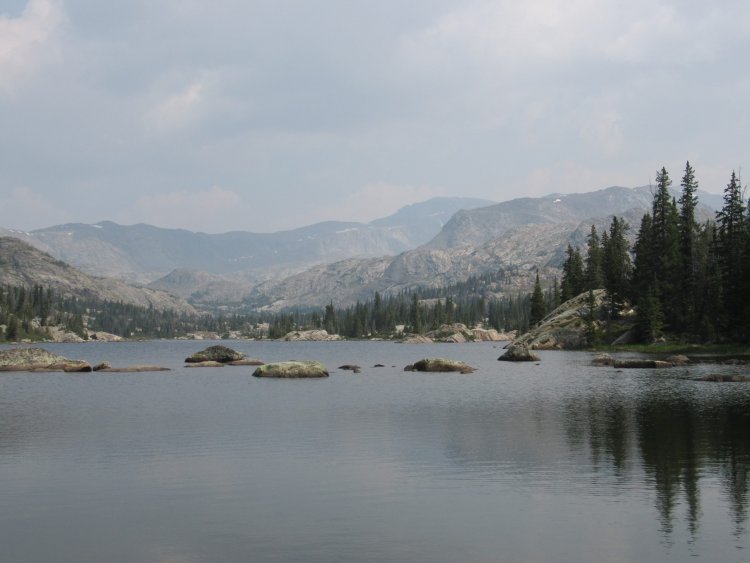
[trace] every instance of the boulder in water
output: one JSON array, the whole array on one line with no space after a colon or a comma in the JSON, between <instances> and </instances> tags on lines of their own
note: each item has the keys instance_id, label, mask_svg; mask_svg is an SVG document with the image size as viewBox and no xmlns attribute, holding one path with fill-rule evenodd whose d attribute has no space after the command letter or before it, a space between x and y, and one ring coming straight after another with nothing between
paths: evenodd
<instances>
[{"instance_id":1,"label":"boulder in water","mask_svg":"<svg viewBox=\"0 0 750 563\"><path fill-rule=\"evenodd\" d=\"M432 359L422 359L407 367L411 367L411 369L406 371L435 372L459 372L465 374L472 373L476 369L463 362L455 360L440 358L434 358Z\"/></svg>"},{"instance_id":2,"label":"boulder in water","mask_svg":"<svg viewBox=\"0 0 750 563\"><path fill-rule=\"evenodd\" d=\"M75 365L81 367L80 372L86 365L91 371L91 366L87 363L81 360L72 360L56 354L51 353L41 348L35 348L16 348L0 351L0 371L63 371L67 365L72 372Z\"/></svg>"},{"instance_id":3,"label":"boulder in water","mask_svg":"<svg viewBox=\"0 0 750 563\"><path fill-rule=\"evenodd\" d=\"M501 361L511 361L515 362L532 361L537 362L541 359L530 351L527 345L523 344L512 344L503 355L497 359Z\"/></svg>"},{"instance_id":4,"label":"boulder in water","mask_svg":"<svg viewBox=\"0 0 750 563\"><path fill-rule=\"evenodd\" d=\"M279 362L266 364L258 367L252 375L256 377L283 378L314 378L329 377L328 369L320 362L311 360L293 360L291 361Z\"/></svg>"},{"instance_id":5,"label":"boulder in water","mask_svg":"<svg viewBox=\"0 0 750 563\"><path fill-rule=\"evenodd\" d=\"M223 364L238 361L245 359L245 354L233 350L227 347L219 345L211 346L202 351L196 353L185 359L185 363L199 363L211 361L218 362Z\"/></svg>"}]
</instances>

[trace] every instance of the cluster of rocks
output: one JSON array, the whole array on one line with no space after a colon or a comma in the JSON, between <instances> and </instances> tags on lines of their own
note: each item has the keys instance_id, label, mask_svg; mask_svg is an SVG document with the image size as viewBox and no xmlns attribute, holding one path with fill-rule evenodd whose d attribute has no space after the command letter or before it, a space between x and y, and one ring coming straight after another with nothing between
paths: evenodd
<instances>
[{"instance_id":1,"label":"cluster of rocks","mask_svg":"<svg viewBox=\"0 0 750 563\"><path fill-rule=\"evenodd\" d=\"M15 348L7 350L0 351L0 371L48 372L52 371L75 372L90 372L94 371L109 372L137 372L166 371L169 369L164 367L142 365L123 367L113 367L107 361L93 366L84 360L74 360L52 353L40 348Z\"/></svg>"},{"instance_id":2,"label":"cluster of rocks","mask_svg":"<svg viewBox=\"0 0 750 563\"><path fill-rule=\"evenodd\" d=\"M490 342L505 341L513 340L516 336L516 332L506 333L501 333L494 329L475 328L471 329L465 325L460 323L455 323L448 325L442 325L438 329L428 332L424 335L409 335L399 341L406 344L422 344L439 342L444 343Z\"/></svg>"},{"instance_id":3,"label":"cluster of rocks","mask_svg":"<svg viewBox=\"0 0 750 563\"><path fill-rule=\"evenodd\" d=\"M669 368L677 366L685 366L691 363L690 359L686 356L682 355L676 355L670 356L663 360L644 358L615 358L609 354L598 354L592 360L592 364L599 366L611 366L620 369L656 369Z\"/></svg>"},{"instance_id":4,"label":"cluster of rocks","mask_svg":"<svg viewBox=\"0 0 750 563\"><path fill-rule=\"evenodd\" d=\"M666 369L681 366L686 366L693 363L690 358L684 355L672 355L662 360L646 358L616 358L608 354L598 354L592 358L592 365L599 366L610 366L619 369ZM737 374L709 374L699 378L699 381L714 382L746 382L750 381L750 377Z\"/></svg>"},{"instance_id":5,"label":"cluster of rocks","mask_svg":"<svg viewBox=\"0 0 750 563\"><path fill-rule=\"evenodd\" d=\"M265 364L258 367L252 375L256 377L275 378L313 378L328 377L329 373L326 367L320 361L306 360L294 360L288 361Z\"/></svg>"},{"instance_id":6,"label":"cluster of rocks","mask_svg":"<svg viewBox=\"0 0 750 563\"><path fill-rule=\"evenodd\" d=\"M288 332L284 337L278 339L282 341L339 341L343 339L339 334L329 334L326 330L320 329L315 330L297 331Z\"/></svg>"}]
</instances>

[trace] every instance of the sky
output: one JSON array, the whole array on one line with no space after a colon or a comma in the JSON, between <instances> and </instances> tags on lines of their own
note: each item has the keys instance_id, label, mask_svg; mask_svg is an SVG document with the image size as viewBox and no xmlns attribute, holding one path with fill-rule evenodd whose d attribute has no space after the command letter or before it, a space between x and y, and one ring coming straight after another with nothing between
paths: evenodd
<instances>
[{"instance_id":1,"label":"sky","mask_svg":"<svg viewBox=\"0 0 750 563\"><path fill-rule=\"evenodd\" d=\"M702 190L720 193L732 172L750 164L750 3L745 0L624 0L530 0L526 2L473 0L212 0L131 0L123 3L94 0L0 0L0 227L29 230L67 222L144 223L213 233L234 230L270 232L332 219L366 221L385 216L405 205L439 196L467 196L503 201L517 197L590 191L613 185L640 186L653 181L656 170L665 165L677 185L687 159L694 167Z\"/></svg>"}]
</instances>

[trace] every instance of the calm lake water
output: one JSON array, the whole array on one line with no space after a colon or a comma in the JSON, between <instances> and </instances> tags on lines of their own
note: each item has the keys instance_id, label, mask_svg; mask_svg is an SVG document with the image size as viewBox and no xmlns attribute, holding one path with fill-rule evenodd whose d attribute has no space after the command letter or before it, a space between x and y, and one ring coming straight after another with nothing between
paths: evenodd
<instances>
[{"instance_id":1,"label":"calm lake water","mask_svg":"<svg viewBox=\"0 0 750 563\"><path fill-rule=\"evenodd\" d=\"M229 346L263 360L320 359L333 373L324 380L277 380L252 378L253 368L184 369L182 359L212 343L182 341L44 345L48 350L95 363L106 359L116 366L151 363L173 368L172 372L115 374L0 373L0 559L4 562L390 561L585 562L618 561L750 561L750 384L696 382L706 373L747 373L747 368L703 365L665 370L617 370L590 366L591 353L542 352L541 364L511 364L495 361L503 350L491 344L413 346L373 342L312 343L226 342ZM473 375L403 373L403 366L424 357L455 357L479 368ZM334 369L345 362L363 366L360 375Z\"/></svg>"}]
</instances>

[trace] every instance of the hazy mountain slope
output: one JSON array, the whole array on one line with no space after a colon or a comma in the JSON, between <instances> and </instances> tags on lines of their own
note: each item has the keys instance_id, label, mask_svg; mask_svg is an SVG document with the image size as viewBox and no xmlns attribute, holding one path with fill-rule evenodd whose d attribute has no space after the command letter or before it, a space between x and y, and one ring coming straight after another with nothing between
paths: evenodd
<instances>
[{"instance_id":1,"label":"hazy mountain slope","mask_svg":"<svg viewBox=\"0 0 750 563\"><path fill-rule=\"evenodd\" d=\"M632 208L648 209L651 204L652 196L648 188L635 188L611 187L602 190L583 194L555 194L539 198L521 198L476 210L458 212L453 217L429 244L430 248L448 248L464 245L475 246L500 235L512 228L532 224L571 222L579 222L589 217L615 214L619 215Z\"/></svg>"},{"instance_id":2,"label":"hazy mountain slope","mask_svg":"<svg viewBox=\"0 0 750 563\"><path fill-rule=\"evenodd\" d=\"M382 228L399 229L405 234L411 244L410 248L415 248L430 241L443 227L457 211L475 209L496 204L497 203L489 200L470 198L448 197L436 197L421 203L417 203L403 207L391 216L373 221L369 225Z\"/></svg>"},{"instance_id":3,"label":"hazy mountain slope","mask_svg":"<svg viewBox=\"0 0 750 563\"><path fill-rule=\"evenodd\" d=\"M433 241L419 248L405 252L384 262L347 261L319 267L276 283L270 282L260 285L253 294L254 302L282 306L323 305L332 300L343 305L371 296L374 291L386 292L421 286L437 287L463 281L468 277L503 268L514 272L508 279L507 290L527 289L533 281L533 270L541 267L543 276L559 276L568 243L584 250L591 225L595 224L600 234L609 226L612 214L624 218L631 226L628 235L633 243L643 214L651 210L652 195L649 188L608 188L588 194L555 195L537 199L527 198L456 214ZM714 212L703 204L697 211L700 221L712 217Z\"/></svg>"},{"instance_id":4,"label":"hazy mountain slope","mask_svg":"<svg viewBox=\"0 0 750 563\"><path fill-rule=\"evenodd\" d=\"M386 218L374 221L370 224L329 221L291 230L274 233L230 232L222 234L206 234L177 229L165 229L143 224L124 226L108 221L95 224L65 224L31 232L7 231L8 235L20 238L92 275L115 277L134 282L147 283L157 279L176 269L190 269L224 275L238 274L244 281L252 283L301 271L317 264L336 261L352 257L370 257L396 254L416 247L431 239L456 210L494 203L489 201L466 198L436 198L429 201L409 206Z\"/></svg>"},{"instance_id":5,"label":"hazy mountain slope","mask_svg":"<svg viewBox=\"0 0 750 563\"><path fill-rule=\"evenodd\" d=\"M149 288L165 291L172 294L195 303L234 303L242 301L249 293L253 285L247 282L226 279L220 276L197 270L182 268L173 271L148 285Z\"/></svg>"},{"instance_id":6,"label":"hazy mountain slope","mask_svg":"<svg viewBox=\"0 0 750 563\"><path fill-rule=\"evenodd\" d=\"M37 284L51 288L60 295L91 298L109 301L119 301L144 307L152 306L159 310L174 310L178 312L194 314L196 310L184 301L164 292L130 286L117 280L97 278L85 274L18 239L9 237L0 237L0 285L31 286Z\"/></svg>"}]
</instances>

